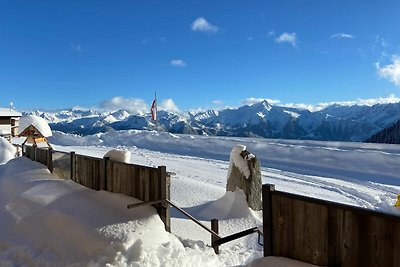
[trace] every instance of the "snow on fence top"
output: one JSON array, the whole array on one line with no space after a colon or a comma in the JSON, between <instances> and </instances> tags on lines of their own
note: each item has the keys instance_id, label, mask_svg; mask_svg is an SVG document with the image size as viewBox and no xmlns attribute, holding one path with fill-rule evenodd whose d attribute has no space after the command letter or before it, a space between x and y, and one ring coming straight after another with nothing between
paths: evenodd
<instances>
[{"instance_id":1,"label":"snow on fence top","mask_svg":"<svg viewBox=\"0 0 400 267\"><path fill-rule=\"evenodd\" d=\"M40 131L44 137L48 137L53 135L51 129L46 120L40 117L32 115L21 116L19 123L19 134L23 132L25 129L31 125L33 125L36 129Z\"/></svg>"},{"instance_id":2,"label":"snow on fence top","mask_svg":"<svg viewBox=\"0 0 400 267\"><path fill-rule=\"evenodd\" d=\"M114 149L110 150L104 155L104 157L108 157L112 160L120 162L129 163L130 163L131 152L129 151Z\"/></svg>"}]
</instances>

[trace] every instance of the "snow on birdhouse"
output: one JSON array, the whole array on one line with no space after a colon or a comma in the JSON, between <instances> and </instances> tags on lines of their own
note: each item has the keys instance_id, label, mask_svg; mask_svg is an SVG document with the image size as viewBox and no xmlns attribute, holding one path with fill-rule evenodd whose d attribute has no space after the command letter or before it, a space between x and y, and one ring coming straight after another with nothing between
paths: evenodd
<instances>
[{"instance_id":1,"label":"snow on birdhouse","mask_svg":"<svg viewBox=\"0 0 400 267\"><path fill-rule=\"evenodd\" d=\"M45 142L50 148L51 146L46 138L52 135L51 129L48 124L43 118L37 116L29 115L21 117L20 122L20 128L21 130L18 136L21 137L26 137L26 139L23 143L23 145L26 143L32 143L36 147L38 143Z\"/></svg>"}]
</instances>

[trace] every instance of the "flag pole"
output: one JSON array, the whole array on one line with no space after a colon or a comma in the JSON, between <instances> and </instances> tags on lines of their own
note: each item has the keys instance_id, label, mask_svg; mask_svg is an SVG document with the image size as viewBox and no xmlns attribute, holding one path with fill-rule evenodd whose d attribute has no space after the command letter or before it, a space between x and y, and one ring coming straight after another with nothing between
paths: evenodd
<instances>
[{"instance_id":1,"label":"flag pole","mask_svg":"<svg viewBox=\"0 0 400 267\"><path fill-rule=\"evenodd\" d=\"M155 106L156 120L156 132L158 132L158 110L157 103L157 99L156 90L155 93Z\"/></svg>"}]
</instances>

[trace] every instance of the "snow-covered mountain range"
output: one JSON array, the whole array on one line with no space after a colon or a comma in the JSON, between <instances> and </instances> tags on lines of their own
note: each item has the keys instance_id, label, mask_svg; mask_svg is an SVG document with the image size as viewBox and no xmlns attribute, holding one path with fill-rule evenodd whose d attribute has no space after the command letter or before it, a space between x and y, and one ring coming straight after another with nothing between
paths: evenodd
<instances>
[{"instance_id":1,"label":"snow-covered mountain range","mask_svg":"<svg viewBox=\"0 0 400 267\"><path fill-rule=\"evenodd\" d=\"M400 119L400 103L378 104L371 106L365 106L355 105L351 106L333 105L319 111L313 112L303 109L270 105L266 100L252 105L246 105L235 109L211 110L200 112L189 112L173 113L162 110L158 112L158 129L174 133L180 133L206 135L260 137L290 139L302 139L336 141L362 141L370 137L375 133L387 127ZM151 119L150 114L133 114L123 110L111 112L102 112L94 110L71 109L53 112L36 111L27 113L43 117L49 122L53 130L84 135L117 130L135 129L154 130L156 125Z\"/></svg>"}]
</instances>

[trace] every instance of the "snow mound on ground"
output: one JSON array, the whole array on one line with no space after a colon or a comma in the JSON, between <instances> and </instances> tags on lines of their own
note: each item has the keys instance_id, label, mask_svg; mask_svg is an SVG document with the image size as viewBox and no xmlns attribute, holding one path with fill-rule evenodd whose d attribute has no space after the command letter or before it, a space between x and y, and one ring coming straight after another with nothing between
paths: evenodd
<instances>
[{"instance_id":1,"label":"snow mound on ground","mask_svg":"<svg viewBox=\"0 0 400 267\"><path fill-rule=\"evenodd\" d=\"M243 190L238 189L234 192L227 191L223 197L212 202L204 208L204 210L200 212L200 215L205 218L213 219L213 218L221 220L224 219L244 218L249 216L251 213L250 207L249 209L246 199L246 196Z\"/></svg>"},{"instance_id":2,"label":"snow mound on ground","mask_svg":"<svg viewBox=\"0 0 400 267\"><path fill-rule=\"evenodd\" d=\"M261 258L254 261L246 265L246 267L317 267L317 265L313 265L308 263L302 262L295 260L287 258L270 256L270 257Z\"/></svg>"},{"instance_id":3,"label":"snow mound on ground","mask_svg":"<svg viewBox=\"0 0 400 267\"><path fill-rule=\"evenodd\" d=\"M5 139L6 138L0 137L0 164L3 164L15 157L16 152L16 148Z\"/></svg>"},{"instance_id":4,"label":"snow mound on ground","mask_svg":"<svg viewBox=\"0 0 400 267\"><path fill-rule=\"evenodd\" d=\"M126 150L111 149L111 150L107 152L104 156L105 157L109 157L110 159L110 160L127 163L130 163L131 153L130 151Z\"/></svg>"},{"instance_id":5,"label":"snow mound on ground","mask_svg":"<svg viewBox=\"0 0 400 267\"><path fill-rule=\"evenodd\" d=\"M21 116L19 123L19 134L29 126L32 125L34 126L46 137L52 136L52 132L51 129L46 120L38 116L32 115Z\"/></svg>"},{"instance_id":6,"label":"snow mound on ground","mask_svg":"<svg viewBox=\"0 0 400 267\"><path fill-rule=\"evenodd\" d=\"M122 195L88 189L70 180L55 179L43 165L22 157L0 166L0 234L0 266L218 266L222 265L210 247L201 248L195 247L185 248L181 242L173 235L165 231L164 225L153 207L142 207L132 210L125 209L127 204L138 203L136 199Z\"/></svg>"}]
</instances>

